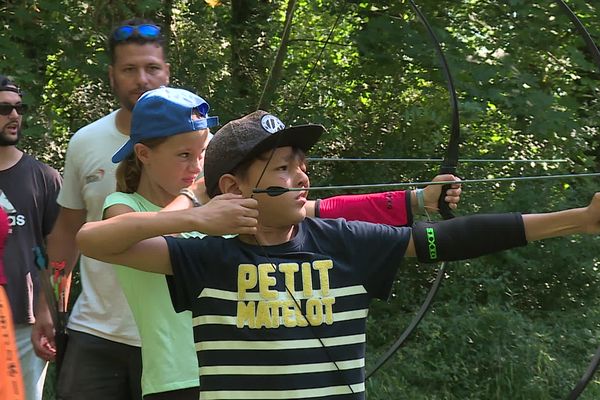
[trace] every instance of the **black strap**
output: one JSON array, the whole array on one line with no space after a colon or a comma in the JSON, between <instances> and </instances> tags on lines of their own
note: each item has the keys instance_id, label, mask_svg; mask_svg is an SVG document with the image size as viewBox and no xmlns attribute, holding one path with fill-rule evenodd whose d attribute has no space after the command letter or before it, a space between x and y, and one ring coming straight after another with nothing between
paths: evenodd
<instances>
[{"instance_id":1,"label":"black strap","mask_svg":"<svg viewBox=\"0 0 600 400\"><path fill-rule=\"evenodd\" d=\"M8 91L16 93L20 96L22 96L22 92L20 88L15 86L0 86L0 92L4 91Z\"/></svg>"}]
</instances>

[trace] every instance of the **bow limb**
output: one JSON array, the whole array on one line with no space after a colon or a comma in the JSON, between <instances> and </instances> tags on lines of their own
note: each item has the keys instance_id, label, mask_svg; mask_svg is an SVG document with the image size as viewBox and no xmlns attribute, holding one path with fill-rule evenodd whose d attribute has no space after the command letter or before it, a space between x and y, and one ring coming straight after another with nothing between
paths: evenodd
<instances>
[{"instance_id":1,"label":"bow limb","mask_svg":"<svg viewBox=\"0 0 600 400\"><path fill-rule=\"evenodd\" d=\"M424 15L413 0L408 0L413 10L425 27L437 53L447 84L450 100L452 112L452 120L451 131L448 145L440 169L440 174L455 174L458 165L460 136L460 125L458 101L453 79L442 48L438 39L429 23ZM366 375L367 380L388 361L393 355L406 341L411 335L424 317L429 309L441 285L441 283L446 274L447 262L441 262L436 277L436 278L419 310L411 321L409 325L392 346L381 356L371 371ZM452 186L448 184L442 186L442 190L438 202L439 213L445 219L450 219L454 217L448 204L444 199L446 191Z\"/></svg>"},{"instance_id":2,"label":"bow limb","mask_svg":"<svg viewBox=\"0 0 600 400\"><path fill-rule=\"evenodd\" d=\"M460 124L458 100L454 83L447 61L440 43L431 26L424 15L413 0L408 0L411 6L425 27L434 46L447 83L452 112L452 122L450 136L446 151L440 169L440 174L455 174L458 165L459 157L460 131ZM450 185L444 185L438 202L439 212L444 219L450 219L454 217L448 204L444 199L446 191L450 189Z\"/></svg>"},{"instance_id":3,"label":"bow limb","mask_svg":"<svg viewBox=\"0 0 600 400\"><path fill-rule=\"evenodd\" d=\"M257 109L263 109L268 108L271 99L270 94L274 93L276 87L281 75L281 71L286 54L289 41L294 13L296 6L296 0L289 0L287 6L285 22L280 44L277 51L267 79L264 85L257 107Z\"/></svg>"},{"instance_id":4,"label":"bow limb","mask_svg":"<svg viewBox=\"0 0 600 400\"><path fill-rule=\"evenodd\" d=\"M600 72L600 51L589 33L582 22L563 0L554 0L561 9L569 18L586 44L589 51ZM566 398L568 400L576 400L585 389L594 375L600 364L600 347L599 347L584 373L576 384Z\"/></svg>"},{"instance_id":5,"label":"bow limb","mask_svg":"<svg viewBox=\"0 0 600 400\"><path fill-rule=\"evenodd\" d=\"M600 51L589 33L581 21L566 3L562 0L554 0L557 4L564 12L569 18L572 22L580 35L586 44L589 50L590 54L593 58L597 66L600 68Z\"/></svg>"}]
</instances>

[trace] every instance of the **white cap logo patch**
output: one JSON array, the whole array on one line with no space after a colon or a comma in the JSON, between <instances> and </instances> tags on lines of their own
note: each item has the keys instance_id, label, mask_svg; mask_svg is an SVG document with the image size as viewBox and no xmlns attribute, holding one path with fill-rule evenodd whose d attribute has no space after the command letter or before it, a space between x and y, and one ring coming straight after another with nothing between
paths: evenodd
<instances>
[{"instance_id":1,"label":"white cap logo patch","mask_svg":"<svg viewBox=\"0 0 600 400\"><path fill-rule=\"evenodd\" d=\"M272 134L281 130L285 129L285 126L282 121L278 118L270 114L265 114L261 119L261 125L264 130Z\"/></svg>"}]
</instances>

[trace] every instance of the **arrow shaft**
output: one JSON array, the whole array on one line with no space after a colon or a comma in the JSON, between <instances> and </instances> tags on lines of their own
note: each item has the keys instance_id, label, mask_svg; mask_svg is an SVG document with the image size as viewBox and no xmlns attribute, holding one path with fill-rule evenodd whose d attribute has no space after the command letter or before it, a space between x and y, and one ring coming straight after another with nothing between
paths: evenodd
<instances>
[{"instance_id":1,"label":"arrow shaft","mask_svg":"<svg viewBox=\"0 0 600 400\"><path fill-rule=\"evenodd\" d=\"M320 186L305 188L281 188L280 192L293 191L304 191L308 190L312 191L329 190L352 190L370 188L391 188L414 187L419 187L433 185L450 185L459 183L462 184L469 184L495 182L510 182L523 181L546 180L572 178L595 177L600 177L600 173L565 174L533 176L475 179L467 179L459 181L435 181L396 183L364 184L348 185L342 185ZM271 189L254 189L252 193L268 193Z\"/></svg>"},{"instance_id":2,"label":"arrow shaft","mask_svg":"<svg viewBox=\"0 0 600 400\"><path fill-rule=\"evenodd\" d=\"M308 157L307 161L324 162L335 162L339 161L344 162L440 162L444 160L440 158L347 158L325 157ZM464 163L565 163L569 161L565 159L488 159L459 159L459 162Z\"/></svg>"}]
</instances>

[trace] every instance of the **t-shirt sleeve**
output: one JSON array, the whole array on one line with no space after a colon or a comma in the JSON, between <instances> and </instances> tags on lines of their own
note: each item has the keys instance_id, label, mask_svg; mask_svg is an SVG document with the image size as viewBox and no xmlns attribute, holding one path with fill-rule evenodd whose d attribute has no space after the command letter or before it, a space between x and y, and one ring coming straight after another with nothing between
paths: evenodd
<instances>
[{"instance_id":1,"label":"t-shirt sleeve","mask_svg":"<svg viewBox=\"0 0 600 400\"><path fill-rule=\"evenodd\" d=\"M63 175L63 183L57 199L59 205L66 208L77 210L82 210L86 208L85 201L82 194L82 182L80 178L80 173L78 167L79 163L77 157L82 152L78 150L79 144L78 136L76 132L69 143L66 154L65 165Z\"/></svg>"},{"instance_id":2,"label":"t-shirt sleeve","mask_svg":"<svg viewBox=\"0 0 600 400\"><path fill-rule=\"evenodd\" d=\"M372 297L383 299L387 299L391 292L396 272L403 259L410 239L411 229L404 227L395 227L387 225L358 222L348 222L341 220L341 228L344 250L353 262L357 269L354 273L358 274L362 279L367 290Z\"/></svg>"},{"instance_id":3,"label":"t-shirt sleeve","mask_svg":"<svg viewBox=\"0 0 600 400\"><path fill-rule=\"evenodd\" d=\"M51 231L58 216L59 210L59 206L57 202L57 197L61 187L62 180L60 174L53 168L45 166L45 193L46 199L44 209L44 213L42 217L42 233L45 238Z\"/></svg>"},{"instance_id":4,"label":"t-shirt sleeve","mask_svg":"<svg viewBox=\"0 0 600 400\"><path fill-rule=\"evenodd\" d=\"M205 239L195 238L188 238L188 239L165 236L167 242L173 274L166 277L173 306L176 312L190 310L194 299L198 296L203 287L202 283L204 279L201 263L202 258L199 249L203 246L200 242Z\"/></svg>"}]
</instances>

